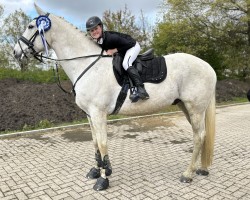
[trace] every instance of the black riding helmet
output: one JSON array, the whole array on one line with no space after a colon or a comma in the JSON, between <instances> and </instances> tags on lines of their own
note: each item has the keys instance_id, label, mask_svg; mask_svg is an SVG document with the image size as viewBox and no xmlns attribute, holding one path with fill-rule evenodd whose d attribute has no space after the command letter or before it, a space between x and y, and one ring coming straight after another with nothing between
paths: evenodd
<instances>
[{"instance_id":1,"label":"black riding helmet","mask_svg":"<svg viewBox=\"0 0 250 200\"><path fill-rule=\"evenodd\" d=\"M102 27L103 24L100 18L96 16L92 16L94 17L90 17L87 21L86 23L86 27L87 31L89 31L96 27L96 26L101 25Z\"/></svg>"}]
</instances>

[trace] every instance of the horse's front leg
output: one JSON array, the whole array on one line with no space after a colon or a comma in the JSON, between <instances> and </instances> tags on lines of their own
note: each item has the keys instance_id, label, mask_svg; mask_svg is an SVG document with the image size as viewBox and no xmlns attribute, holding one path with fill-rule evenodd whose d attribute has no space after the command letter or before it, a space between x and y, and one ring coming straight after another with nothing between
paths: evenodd
<instances>
[{"instance_id":1,"label":"horse's front leg","mask_svg":"<svg viewBox=\"0 0 250 200\"><path fill-rule=\"evenodd\" d=\"M102 160L100 152L98 146L96 135L95 128L94 130L93 124L90 117L89 116L87 117L89 122L92 134L92 139L94 144L95 152L95 157L96 163L94 167L92 168L91 168L86 177L89 179L96 179L100 177L100 167L102 167Z\"/></svg>"},{"instance_id":2,"label":"horse's front leg","mask_svg":"<svg viewBox=\"0 0 250 200\"><path fill-rule=\"evenodd\" d=\"M109 181L107 177L107 176L111 175L112 171L111 165L109 160L107 142L107 117L106 113L102 112L93 112L91 115L91 126L94 144L94 145L96 149L96 154L97 167L95 167L95 169L99 169L99 177L96 176L95 178L98 178L96 184L94 185L94 189L99 191L100 190L104 190L108 188L109 186Z\"/></svg>"}]
</instances>

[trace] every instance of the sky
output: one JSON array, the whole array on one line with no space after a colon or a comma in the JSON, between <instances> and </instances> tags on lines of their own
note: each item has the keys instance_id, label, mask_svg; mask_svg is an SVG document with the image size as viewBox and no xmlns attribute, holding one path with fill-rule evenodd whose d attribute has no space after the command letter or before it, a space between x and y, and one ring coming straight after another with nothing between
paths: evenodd
<instances>
[{"instance_id":1,"label":"sky","mask_svg":"<svg viewBox=\"0 0 250 200\"><path fill-rule=\"evenodd\" d=\"M4 6L4 17L16 10L22 9L25 13L33 18L37 16L34 6L34 2L41 8L46 12L49 12L65 18L65 19L73 24L78 27L84 29L85 24L87 19L92 16L98 16L101 18L104 11L109 10L114 12L120 10L124 10L126 4L128 8L132 13L132 15L139 16L141 9L145 17L148 22L153 26L159 15L160 7L162 4L163 0L0 0L0 4Z\"/></svg>"}]
</instances>

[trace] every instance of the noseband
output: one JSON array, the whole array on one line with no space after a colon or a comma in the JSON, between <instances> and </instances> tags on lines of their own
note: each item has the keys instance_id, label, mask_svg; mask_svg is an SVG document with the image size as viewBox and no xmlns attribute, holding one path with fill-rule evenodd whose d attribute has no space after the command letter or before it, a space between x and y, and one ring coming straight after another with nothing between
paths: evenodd
<instances>
[{"instance_id":1,"label":"noseband","mask_svg":"<svg viewBox=\"0 0 250 200\"><path fill-rule=\"evenodd\" d=\"M30 48L32 51L32 53L31 53L35 58L41 62L43 62L42 58L39 58L39 54L34 48L34 42L36 38L39 34L39 33L38 29L29 40L23 36L20 36L18 39L18 43L23 54L27 59L28 57L24 51L21 45L20 41L27 45L29 50ZM48 14L44 15L48 17L49 15L49 13L46 13ZM45 42L49 45L47 42L47 41ZM34 19L36 19L35 17Z\"/></svg>"}]
</instances>

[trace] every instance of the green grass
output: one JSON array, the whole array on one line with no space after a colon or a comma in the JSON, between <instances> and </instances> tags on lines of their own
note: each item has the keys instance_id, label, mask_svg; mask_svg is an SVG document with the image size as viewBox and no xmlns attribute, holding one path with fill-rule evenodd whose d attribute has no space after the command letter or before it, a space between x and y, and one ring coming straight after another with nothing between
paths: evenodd
<instances>
[{"instance_id":1,"label":"green grass","mask_svg":"<svg viewBox=\"0 0 250 200\"><path fill-rule=\"evenodd\" d=\"M14 78L20 80L24 80L31 81L37 83L51 83L55 82L53 70L51 69L47 71L39 69L36 69L22 72L19 70L7 68L0 68L0 80L6 79L9 78ZM61 81L62 80L68 80L68 78L64 71L61 69L59 69L59 73Z\"/></svg>"},{"instance_id":2,"label":"green grass","mask_svg":"<svg viewBox=\"0 0 250 200\"><path fill-rule=\"evenodd\" d=\"M233 98L233 100L224 102L217 103L216 105L218 106L222 105L226 105L238 103L244 103L248 102L247 98L238 97L234 97L236 98Z\"/></svg>"}]
</instances>

